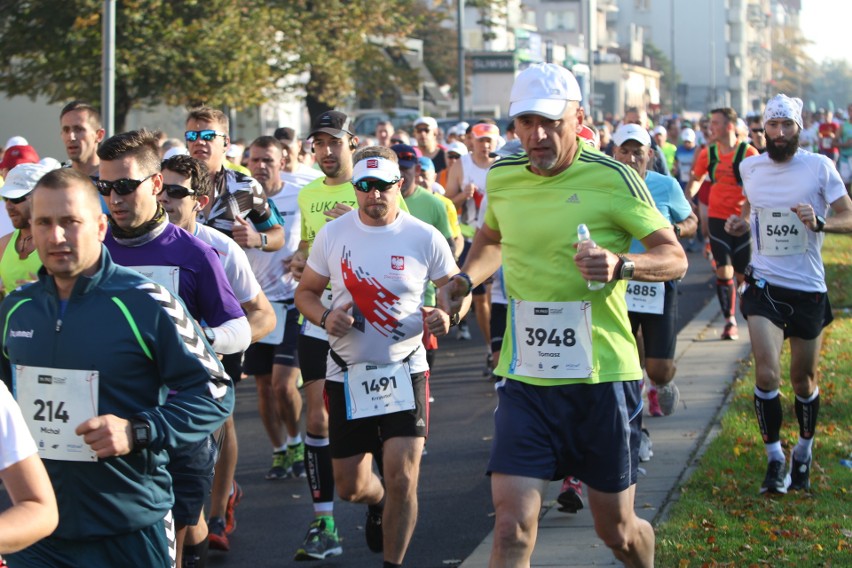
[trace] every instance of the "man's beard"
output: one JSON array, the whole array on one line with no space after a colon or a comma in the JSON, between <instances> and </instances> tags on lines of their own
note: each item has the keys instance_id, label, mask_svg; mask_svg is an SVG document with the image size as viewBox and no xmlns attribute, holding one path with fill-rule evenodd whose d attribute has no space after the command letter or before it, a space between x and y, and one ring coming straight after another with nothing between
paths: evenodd
<instances>
[{"instance_id":1,"label":"man's beard","mask_svg":"<svg viewBox=\"0 0 852 568\"><path fill-rule=\"evenodd\" d=\"M767 136L766 141L766 149L767 153L772 160L776 162L786 162L798 151L799 145L799 133L787 140L785 146L777 146L774 140Z\"/></svg>"},{"instance_id":2,"label":"man's beard","mask_svg":"<svg viewBox=\"0 0 852 568\"><path fill-rule=\"evenodd\" d=\"M377 220L383 219L387 215L388 211L388 204L381 202L376 202L378 203L371 204L364 207L365 213L371 218Z\"/></svg>"}]
</instances>

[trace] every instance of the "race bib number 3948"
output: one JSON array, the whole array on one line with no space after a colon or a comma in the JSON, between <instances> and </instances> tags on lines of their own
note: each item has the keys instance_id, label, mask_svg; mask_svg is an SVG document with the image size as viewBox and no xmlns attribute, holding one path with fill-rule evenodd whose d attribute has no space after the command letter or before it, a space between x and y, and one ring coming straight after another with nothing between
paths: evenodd
<instances>
[{"instance_id":1,"label":"race bib number 3948","mask_svg":"<svg viewBox=\"0 0 852 568\"><path fill-rule=\"evenodd\" d=\"M98 393L99 375L97 371L58 369L17 365L15 369L15 387L17 400L32 435L36 442L41 458L68 461L97 461L97 456L75 431L78 425L88 419L98 415Z\"/></svg>"},{"instance_id":2,"label":"race bib number 3948","mask_svg":"<svg viewBox=\"0 0 852 568\"><path fill-rule=\"evenodd\" d=\"M513 345L510 373L539 378L589 378L593 371L591 324L591 303L587 301L575 302L540 302L512 300Z\"/></svg>"}]
</instances>

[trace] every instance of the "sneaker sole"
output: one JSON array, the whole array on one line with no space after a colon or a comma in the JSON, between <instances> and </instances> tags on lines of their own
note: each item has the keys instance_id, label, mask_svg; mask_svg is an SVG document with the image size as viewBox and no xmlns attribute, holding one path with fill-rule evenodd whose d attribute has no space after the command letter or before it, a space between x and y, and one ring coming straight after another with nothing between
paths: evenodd
<instances>
[{"instance_id":1,"label":"sneaker sole","mask_svg":"<svg viewBox=\"0 0 852 568\"><path fill-rule=\"evenodd\" d=\"M563 492L557 498L557 503L559 504L558 511L566 513L575 514L584 508L584 504L582 498L574 492Z\"/></svg>"},{"instance_id":2,"label":"sneaker sole","mask_svg":"<svg viewBox=\"0 0 852 568\"><path fill-rule=\"evenodd\" d=\"M225 539L223 539L217 535L210 534L208 535L209 549L227 552L230 550L229 542Z\"/></svg>"},{"instance_id":3,"label":"sneaker sole","mask_svg":"<svg viewBox=\"0 0 852 568\"><path fill-rule=\"evenodd\" d=\"M331 556L338 556L342 555L342 547L338 547L327 550L324 554L314 553L308 553L304 551L298 551L293 559L297 561L316 560L323 560Z\"/></svg>"}]
</instances>

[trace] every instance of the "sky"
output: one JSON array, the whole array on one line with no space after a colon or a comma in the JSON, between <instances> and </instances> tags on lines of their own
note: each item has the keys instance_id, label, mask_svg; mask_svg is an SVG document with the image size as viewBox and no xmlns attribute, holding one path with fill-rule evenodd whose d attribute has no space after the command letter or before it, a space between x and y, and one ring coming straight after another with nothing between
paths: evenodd
<instances>
[{"instance_id":1,"label":"sky","mask_svg":"<svg viewBox=\"0 0 852 568\"><path fill-rule=\"evenodd\" d=\"M802 10L800 16L800 26L805 37L815 43L808 47L808 51L812 58L818 63L828 59L845 59L852 65L852 52L849 48L850 21L852 21L852 1L846 0L802 0Z\"/></svg>"}]
</instances>

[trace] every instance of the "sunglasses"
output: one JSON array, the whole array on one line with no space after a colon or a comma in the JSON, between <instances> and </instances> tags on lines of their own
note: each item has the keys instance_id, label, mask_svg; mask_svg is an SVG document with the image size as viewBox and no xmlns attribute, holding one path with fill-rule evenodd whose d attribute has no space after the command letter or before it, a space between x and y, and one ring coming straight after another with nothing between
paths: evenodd
<instances>
[{"instance_id":1,"label":"sunglasses","mask_svg":"<svg viewBox=\"0 0 852 568\"><path fill-rule=\"evenodd\" d=\"M448 160L449 159L458 159L460 158L460 154L454 153L447 153Z\"/></svg>"},{"instance_id":2,"label":"sunglasses","mask_svg":"<svg viewBox=\"0 0 852 568\"><path fill-rule=\"evenodd\" d=\"M22 203L27 200L28 194L23 196L15 198L11 198L5 197L2 200L17 205Z\"/></svg>"},{"instance_id":3,"label":"sunglasses","mask_svg":"<svg viewBox=\"0 0 852 568\"><path fill-rule=\"evenodd\" d=\"M356 190L366 193L377 190L381 193L390 189L400 180L398 179L388 182L376 179L365 179L352 183Z\"/></svg>"},{"instance_id":4,"label":"sunglasses","mask_svg":"<svg viewBox=\"0 0 852 568\"><path fill-rule=\"evenodd\" d=\"M203 130L197 131L189 130L185 132L185 137L186 141L193 142L197 141L199 138L204 141L213 141L218 136L225 138L227 138L227 134L213 130Z\"/></svg>"},{"instance_id":5,"label":"sunglasses","mask_svg":"<svg viewBox=\"0 0 852 568\"><path fill-rule=\"evenodd\" d=\"M416 128L416 132L422 133L426 133L430 132L430 128L426 127L419 127L421 128Z\"/></svg>"},{"instance_id":6,"label":"sunglasses","mask_svg":"<svg viewBox=\"0 0 852 568\"><path fill-rule=\"evenodd\" d=\"M130 179L126 178L112 181L107 181L100 179L94 181L98 191L103 197L108 197L112 191L121 196L127 195L135 191L142 183L156 175L156 173L153 173L141 180Z\"/></svg>"},{"instance_id":7,"label":"sunglasses","mask_svg":"<svg viewBox=\"0 0 852 568\"><path fill-rule=\"evenodd\" d=\"M177 184L163 184L163 189L169 198L176 199L181 199L185 198L190 195L195 195L196 191L194 189L185 187Z\"/></svg>"},{"instance_id":8,"label":"sunglasses","mask_svg":"<svg viewBox=\"0 0 852 568\"><path fill-rule=\"evenodd\" d=\"M418 157L415 153L411 152L402 152L397 153L398 161L418 161Z\"/></svg>"},{"instance_id":9,"label":"sunglasses","mask_svg":"<svg viewBox=\"0 0 852 568\"><path fill-rule=\"evenodd\" d=\"M754 129L749 130L753 133L764 133L764 128L758 128Z\"/></svg>"},{"instance_id":10,"label":"sunglasses","mask_svg":"<svg viewBox=\"0 0 852 568\"><path fill-rule=\"evenodd\" d=\"M390 140L392 144L402 144L405 142L401 139L397 138L391 138L391 140Z\"/></svg>"}]
</instances>

